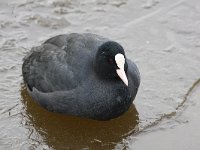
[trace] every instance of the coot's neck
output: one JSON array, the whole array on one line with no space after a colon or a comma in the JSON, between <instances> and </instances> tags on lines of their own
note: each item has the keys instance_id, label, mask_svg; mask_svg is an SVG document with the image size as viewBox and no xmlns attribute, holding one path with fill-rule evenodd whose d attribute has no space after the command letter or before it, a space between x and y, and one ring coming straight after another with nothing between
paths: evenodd
<instances>
[{"instance_id":1,"label":"coot's neck","mask_svg":"<svg viewBox=\"0 0 200 150\"><path fill-rule=\"evenodd\" d=\"M103 79L109 79L116 80L120 80L120 79L117 74L116 71L117 70L113 70L108 68L103 65L98 63L95 61L94 64L94 69L98 77L102 78Z\"/></svg>"}]
</instances>

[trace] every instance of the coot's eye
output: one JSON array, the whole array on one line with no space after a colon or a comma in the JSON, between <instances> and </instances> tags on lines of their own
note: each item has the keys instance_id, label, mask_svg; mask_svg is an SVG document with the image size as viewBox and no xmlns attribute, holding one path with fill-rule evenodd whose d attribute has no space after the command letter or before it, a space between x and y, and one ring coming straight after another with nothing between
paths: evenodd
<instances>
[{"instance_id":1,"label":"coot's eye","mask_svg":"<svg viewBox=\"0 0 200 150\"><path fill-rule=\"evenodd\" d=\"M111 65L113 63L113 59L111 58L109 58L108 61Z\"/></svg>"}]
</instances>

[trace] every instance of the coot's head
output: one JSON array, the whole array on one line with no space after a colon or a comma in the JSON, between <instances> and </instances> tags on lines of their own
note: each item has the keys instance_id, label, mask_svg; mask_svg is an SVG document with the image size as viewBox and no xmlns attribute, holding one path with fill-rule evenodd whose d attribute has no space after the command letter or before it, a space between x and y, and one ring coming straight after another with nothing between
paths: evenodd
<instances>
[{"instance_id":1,"label":"coot's head","mask_svg":"<svg viewBox=\"0 0 200 150\"><path fill-rule=\"evenodd\" d=\"M108 41L100 46L97 52L95 62L95 69L98 75L103 78L106 79L117 79L122 80L128 87L128 81L126 73L127 73L128 66L127 64L124 50L122 46L116 42L110 41Z\"/></svg>"}]
</instances>

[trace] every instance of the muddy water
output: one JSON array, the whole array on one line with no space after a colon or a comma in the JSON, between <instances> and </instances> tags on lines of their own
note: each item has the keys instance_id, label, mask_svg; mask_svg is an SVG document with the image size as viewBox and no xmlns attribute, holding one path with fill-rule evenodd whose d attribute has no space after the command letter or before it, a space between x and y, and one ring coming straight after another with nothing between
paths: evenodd
<instances>
[{"instance_id":1,"label":"muddy water","mask_svg":"<svg viewBox=\"0 0 200 150\"><path fill-rule=\"evenodd\" d=\"M199 141L200 137L199 130L200 130L199 123L200 118L199 114L200 100L200 81L199 79L192 88L192 90L188 93L186 97L186 101L182 107L173 117L167 118L161 122L160 122L159 126L153 126L147 130L143 131L139 136L138 134L136 138L132 136L130 141L131 141L127 147L129 147L129 149L159 149L166 150L173 149L190 150L188 149L194 150L198 150L199 148ZM142 138L141 139L143 140L136 140L138 139Z\"/></svg>"},{"instance_id":2,"label":"muddy water","mask_svg":"<svg viewBox=\"0 0 200 150\"><path fill-rule=\"evenodd\" d=\"M171 146L170 149L198 149L198 144L200 135L199 128L199 101L200 97L199 93L200 63L200 0L141 0L88 0L80 1L76 0L72 1L62 0L8 0L6 1L0 1L0 149L115 149L160 149L169 148L165 145ZM68 116L64 116L48 112L32 102L24 87L21 72L21 66L23 57L27 54L31 47L35 46L52 36L72 32L90 32L102 35L108 37L121 43L126 50L127 56L136 62L141 72L142 83L137 96L129 111L119 118L105 122L92 121Z\"/></svg>"}]
</instances>

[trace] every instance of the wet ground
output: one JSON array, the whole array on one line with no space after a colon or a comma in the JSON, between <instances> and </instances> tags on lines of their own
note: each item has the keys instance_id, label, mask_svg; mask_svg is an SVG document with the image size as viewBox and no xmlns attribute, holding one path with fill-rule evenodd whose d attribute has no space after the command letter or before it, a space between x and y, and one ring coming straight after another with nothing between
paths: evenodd
<instances>
[{"instance_id":1,"label":"wet ground","mask_svg":"<svg viewBox=\"0 0 200 150\"><path fill-rule=\"evenodd\" d=\"M71 1L63 0L8 0L6 1L0 1L0 149L55 149L59 150L66 149L145 149L167 149L198 150L200 135L199 125L200 83L200 0L194 0L87 0L81 1L75 0ZM127 57L135 61L139 68L141 73L141 85L137 96L129 111L119 118L105 122L94 121L56 114L48 112L33 102L28 95L23 84L21 72L22 59L27 54L31 47L38 45L47 39L55 35L73 32L93 32L117 41L123 45L126 51Z\"/></svg>"}]
</instances>

